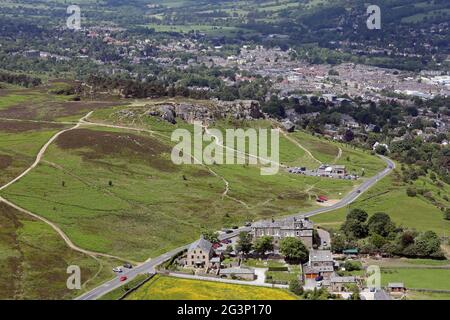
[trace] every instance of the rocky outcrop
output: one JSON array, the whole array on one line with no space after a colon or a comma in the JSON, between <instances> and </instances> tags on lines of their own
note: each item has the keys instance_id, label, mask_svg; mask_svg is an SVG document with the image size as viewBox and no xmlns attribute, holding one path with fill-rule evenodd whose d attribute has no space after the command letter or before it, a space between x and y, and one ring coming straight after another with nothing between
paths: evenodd
<instances>
[{"instance_id":1,"label":"rocky outcrop","mask_svg":"<svg viewBox=\"0 0 450 320\"><path fill-rule=\"evenodd\" d=\"M216 101L213 105L209 106L197 104L185 103L173 104L151 105L145 107L149 109L145 114L152 116L158 116L171 123L176 123L176 117L188 122L199 121L208 123L229 117L239 120L248 120L264 118L264 115L260 108L259 102L250 100L239 100L231 102Z\"/></svg>"},{"instance_id":2,"label":"rocky outcrop","mask_svg":"<svg viewBox=\"0 0 450 320\"><path fill-rule=\"evenodd\" d=\"M289 120L285 120L287 121L282 122L282 126L285 131L290 132L294 132L295 130L295 124Z\"/></svg>"}]
</instances>

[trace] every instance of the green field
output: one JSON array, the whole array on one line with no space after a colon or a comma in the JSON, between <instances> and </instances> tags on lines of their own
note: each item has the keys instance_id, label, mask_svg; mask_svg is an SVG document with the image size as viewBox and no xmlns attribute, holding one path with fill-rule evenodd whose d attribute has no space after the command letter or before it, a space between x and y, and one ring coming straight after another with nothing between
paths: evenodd
<instances>
[{"instance_id":1,"label":"green field","mask_svg":"<svg viewBox=\"0 0 450 320\"><path fill-rule=\"evenodd\" d=\"M450 269L437 269L427 268L421 269L417 268L397 268L393 269L381 269L381 278L382 286L392 282L403 282L407 288L442 290L450 290Z\"/></svg>"},{"instance_id":2,"label":"green field","mask_svg":"<svg viewBox=\"0 0 450 320\"><path fill-rule=\"evenodd\" d=\"M385 212L389 214L395 223L408 228L413 228L419 231L433 230L439 234L448 236L450 228L450 221L444 220L442 212L435 206L422 197L411 197L407 196L406 191L407 186L400 181L398 175L394 173L380 181L366 193L348 207L322 214L313 218L314 222L319 224L326 228L330 228L337 229L344 220L347 213L351 208L360 208L365 210L370 214L378 212ZM419 180L418 184L423 185Z\"/></svg>"},{"instance_id":3,"label":"green field","mask_svg":"<svg viewBox=\"0 0 450 320\"><path fill-rule=\"evenodd\" d=\"M125 126L137 126L156 132L152 133L92 126L65 133L48 149L41 164L20 181L3 192L6 198L57 223L77 245L84 248L139 261L155 256L196 239L203 229L219 229L225 226L239 225L247 221L292 214L316 208L316 195L325 195L332 199L338 199L354 187L354 182L341 180L330 181L322 178L287 174L283 169L275 176L261 176L259 166L239 165L213 165L208 167L199 165L189 165L175 166L170 160L170 152L174 143L170 141L170 134L176 127L192 130L192 126L181 121L175 126L154 118L141 116L137 119L119 119L116 112L123 107L109 107L93 112L92 121L104 121ZM281 135L280 162L301 164L307 161L314 162L309 155L290 140ZM360 151L354 150L361 162L367 161L367 168L373 162L378 164L379 160ZM267 127L269 123L255 121L246 124L251 127ZM317 158L329 151L313 150ZM302 141L312 144L304 134ZM231 124L223 123L218 127L225 128ZM230 189L225 196L226 185L226 180ZM325 148L327 142L323 141L321 145ZM333 144L329 149L336 151ZM135 107L138 112L143 107Z\"/></svg>"},{"instance_id":4,"label":"green field","mask_svg":"<svg viewBox=\"0 0 450 320\"><path fill-rule=\"evenodd\" d=\"M60 237L47 225L0 203L0 266L2 270L0 277L0 299L71 299L106 280L112 276L111 267L111 262L103 259L97 260L69 249ZM69 265L78 265L81 269L81 280L83 290L68 290L66 284L68 276L66 270Z\"/></svg>"},{"instance_id":5,"label":"green field","mask_svg":"<svg viewBox=\"0 0 450 320\"><path fill-rule=\"evenodd\" d=\"M129 300L294 300L297 298L285 290L258 287L247 285L241 285L195 280L181 279L163 276L156 276L126 298Z\"/></svg>"}]
</instances>

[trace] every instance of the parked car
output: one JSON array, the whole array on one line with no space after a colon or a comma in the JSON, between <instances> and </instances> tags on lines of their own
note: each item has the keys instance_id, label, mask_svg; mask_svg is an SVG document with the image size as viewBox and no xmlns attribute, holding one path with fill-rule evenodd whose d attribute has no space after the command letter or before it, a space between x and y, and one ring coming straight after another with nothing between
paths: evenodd
<instances>
[{"instance_id":1,"label":"parked car","mask_svg":"<svg viewBox=\"0 0 450 320\"><path fill-rule=\"evenodd\" d=\"M246 223L245 224L246 227L251 227L252 225L252 223L250 222L248 222Z\"/></svg>"},{"instance_id":2,"label":"parked car","mask_svg":"<svg viewBox=\"0 0 450 320\"><path fill-rule=\"evenodd\" d=\"M224 232L227 234L233 233L233 230L229 229Z\"/></svg>"},{"instance_id":3,"label":"parked car","mask_svg":"<svg viewBox=\"0 0 450 320\"><path fill-rule=\"evenodd\" d=\"M115 267L114 269L113 267L113 272L118 273L122 273L123 271L121 267Z\"/></svg>"},{"instance_id":4,"label":"parked car","mask_svg":"<svg viewBox=\"0 0 450 320\"><path fill-rule=\"evenodd\" d=\"M125 281L128 279L127 276L124 276L120 277L119 281L120 279L120 282L124 282Z\"/></svg>"},{"instance_id":5,"label":"parked car","mask_svg":"<svg viewBox=\"0 0 450 320\"><path fill-rule=\"evenodd\" d=\"M240 228L237 226L234 226L231 228L235 230L238 229Z\"/></svg>"},{"instance_id":6,"label":"parked car","mask_svg":"<svg viewBox=\"0 0 450 320\"><path fill-rule=\"evenodd\" d=\"M318 276L315 278L315 282L316 280L318 282L323 280L323 276Z\"/></svg>"},{"instance_id":7,"label":"parked car","mask_svg":"<svg viewBox=\"0 0 450 320\"><path fill-rule=\"evenodd\" d=\"M133 268L132 264L128 263L125 263L123 266L124 268L131 269Z\"/></svg>"}]
</instances>

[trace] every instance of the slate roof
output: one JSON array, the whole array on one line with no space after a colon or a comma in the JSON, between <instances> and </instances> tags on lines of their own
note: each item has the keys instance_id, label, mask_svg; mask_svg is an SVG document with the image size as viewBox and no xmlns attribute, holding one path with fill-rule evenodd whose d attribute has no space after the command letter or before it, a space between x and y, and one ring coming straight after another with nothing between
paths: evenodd
<instances>
[{"instance_id":1,"label":"slate roof","mask_svg":"<svg viewBox=\"0 0 450 320\"><path fill-rule=\"evenodd\" d=\"M331 283L354 283L356 282L356 278L352 276L346 276L342 277L336 276L338 277L332 277L330 280Z\"/></svg>"},{"instance_id":2,"label":"slate roof","mask_svg":"<svg viewBox=\"0 0 450 320\"><path fill-rule=\"evenodd\" d=\"M254 270L250 269L242 268L225 268L227 269L222 269L220 270L220 274L227 274L225 275L234 274L255 274Z\"/></svg>"},{"instance_id":3,"label":"slate roof","mask_svg":"<svg viewBox=\"0 0 450 320\"><path fill-rule=\"evenodd\" d=\"M388 283L388 288L405 288L404 283Z\"/></svg>"},{"instance_id":4,"label":"slate roof","mask_svg":"<svg viewBox=\"0 0 450 320\"><path fill-rule=\"evenodd\" d=\"M300 218L290 217L292 218L288 218L280 220L274 220L276 221L269 220L259 221L253 224L252 227L257 228L270 228L268 227L274 228L289 229L293 229L294 227L294 223L297 222L302 222L303 224L303 229L313 229L313 224L311 221L304 218Z\"/></svg>"},{"instance_id":5,"label":"slate roof","mask_svg":"<svg viewBox=\"0 0 450 320\"><path fill-rule=\"evenodd\" d=\"M212 243L202 237L200 239L193 243L191 245L188 250L189 252L198 249L200 249L205 252L209 252L212 248Z\"/></svg>"},{"instance_id":6,"label":"slate roof","mask_svg":"<svg viewBox=\"0 0 450 320\"><path fill-rule=\"evenodd\" d=\"M309 254L309 258L310 262L332 262L334 261L332 253L330 250L311 250Z\"/></svg>"}]
</instances>

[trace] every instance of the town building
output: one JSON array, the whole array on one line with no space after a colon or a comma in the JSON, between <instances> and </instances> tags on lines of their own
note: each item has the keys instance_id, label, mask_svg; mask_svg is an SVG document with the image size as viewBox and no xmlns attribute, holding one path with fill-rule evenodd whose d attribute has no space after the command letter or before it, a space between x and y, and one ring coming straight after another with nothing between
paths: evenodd
<instances>
[{"instance_id":1,"label":"town building","mask_svg":"<svg viewBox=\"0 0 450 320\"><path fill-rule=\"evenodd\" d=\"M272 219L272 220L261 221L253 224L252 227L252 234L255 239L265 236L272 236L274 239L274 243L275 247L278 247L279 241L287 237L294 237L298 238L303 241L306 247L312 248L313 244L313 224L308 218L304 217L299 218L293 217L285 219L276 221Z\"/></svg>"},{"instance_id":2,"label":"town building","mask_svg":"<svg viewBox=\"0 0 450 320\"><path fill-rule=\"evenodd\" d=\"M353 276L345 276L343 277L337 276L333 277L331 277L330 282L330 291L335 292L344 292L348 291L348 288L350 285L357 284L356 278Z\"/></svg>"},{"instance_id":3,"label":"town building","mask_svg":"<svg viewBox=\"0 0 450 320\"><path fill-rule=\"evenodd\" d=\"M309 257L309 261L303 266L304 278L307 279L315 279L318 277L322 277L326 280L330 279L334 275L334 270L335 262L333 258L332 252L328 250L310 250Z\"/></svg>"},{"instance_id":4,"label":"town building","mask_svg":"<svg viewBox=\"0 0 450 320\"><path fill-rule=\"evenodd\" d=\"M197 268L209 267L214 252L212 243L202 237L199 240L193 243L188 249L186 259L186 266Z\"/></svg>"},{"instance_id":5,"label":"town building","mask_svg":"<svg viewBox=\"0 0 450 320\"><path fill-rule=\"evenodd\" d=\"M343 178L347 175L346 168L344 165L322 165L317 169L317 174L320 176Z\"/></svg>"}]
</instances>

